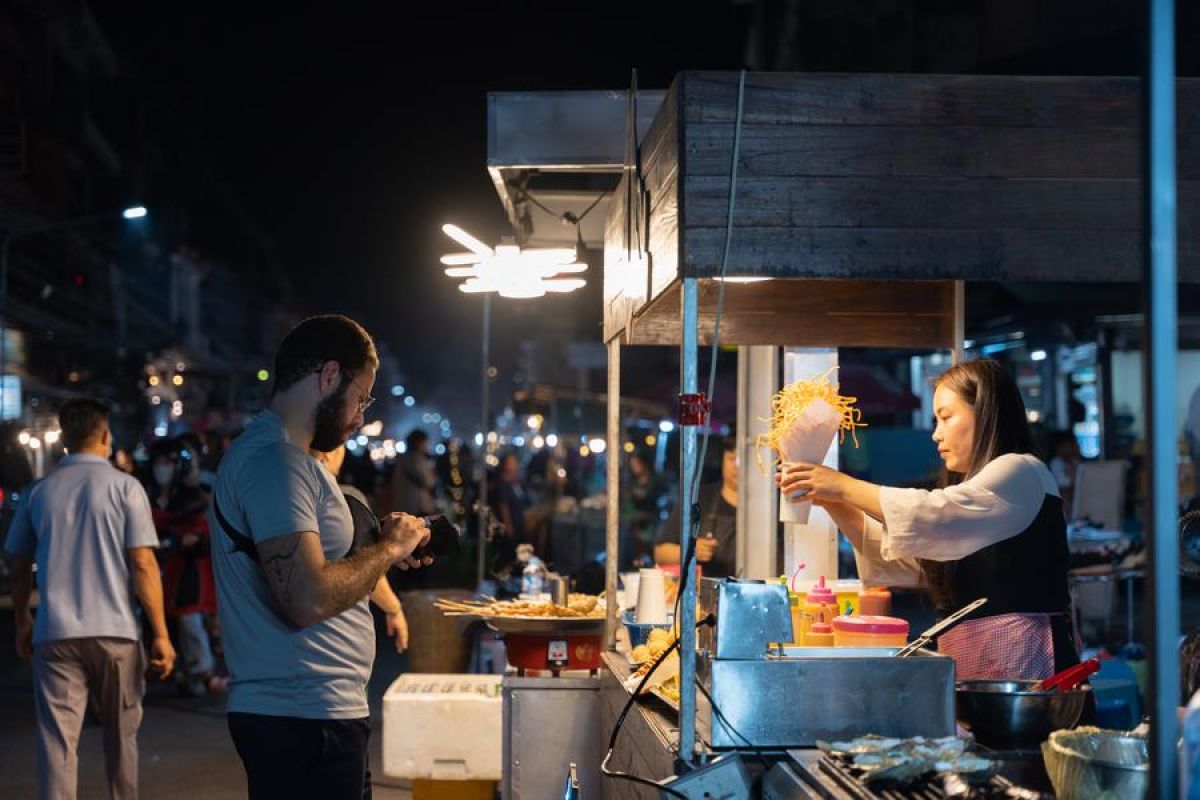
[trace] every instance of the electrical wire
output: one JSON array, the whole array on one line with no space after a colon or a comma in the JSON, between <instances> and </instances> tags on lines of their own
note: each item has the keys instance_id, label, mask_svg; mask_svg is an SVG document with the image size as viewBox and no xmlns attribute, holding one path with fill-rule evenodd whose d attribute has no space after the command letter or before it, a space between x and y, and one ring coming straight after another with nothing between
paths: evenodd
<instances>
[{"instance_id":1,"label":"electrical wire","mask_svg":"<svg viewBox=\"0 0 1200 800\"><path fill-rule=\"evenodd\" d=\"M652 787L660 792L688 800L688 796L656 781L628 773L608 769L608 763L614 752L610 749L606 754L600 765L601 773L608 777L624 780L643 785Z\"/></svg>"},{"instance_id":2,"label":"electrical wire","mask_svg":"<svg viewBox=\"0 0 1200 800\"><path fill-rule=\"evenodd\" d=\"M510 187L524 197L530 203L549 215L564 221L577 225L607 196L607 192L599 194L596 198L582 213L577 216L572 212L568 211L562 213L554 211L538 200L524 187L514 183L509 183Z\"/></svg>"},{"instance_id":3,"label":"electrical wire","mask_svg":"<svg viewBox=\"0 0 1200 800\"><path fill-rule=\"evenodd\" d=\"M745 79L746 71L740 71L731 168L726 233L721 265L721 276L715 317L707 398L711 401L715 392L715 381L720 338L720 327L725 297L725 275L727 270L735 207L737 170L744 103ZM675 604L675 620L679 620L680 603L685 592L695 556L695 545L701 521L698 499L699 485L710 433L706 424L695 475L688 491L687 502L692 511L686 550L681 559L680 581ZM687 798L678 791L641 777L609 770L607 764L613 752L618 735L631 708L651 675L672 651L678 648L680 643L678 637L651 667L629 699L618 718L610 738L608 751L601 765L601 772L609 777L623 779L650 786L677 797ZM704 687L696 681L715 711L731 731L749 745L748 740L729 725ZM710 615L696 623L696 628L714 622ZM640 173L640 148L637 149L637 172ZM636 94L633 101L636 105Z\"/></svg>"},{"instance_id":4,"label":"electrical wire","mask_svg":"<svg viewBox=\"0 0 1200 800\"><path fill-rule=\"evenodd\" d=\"M610 770L607 765L615 749L616 742L627 717L640 694L650 678L667 657L679 647L678 637L654 662L631 694L615 723L609 740L607 752L600 766L601 773L611 778L620 779L653 787L676 797L687 799L686 795L649 779L628 773Z\"/></svg>"},{"instance_id":5,"label":"electrical wire","mask_svg":"<svg viewBox=\"0 0 1200 800\"><path fill-rule=\"evenodd\" d=\"M719 353L720 327L725 299L725 275L727 270L735 206L737 171L744 103L745 78L746 72L742 70L739 76L739 82L732 153L725 243L723 250L711 352L709 381L707 397L711 405L715 392L716 369ZM711 428L706 424L702 436L700 451L691 486L687 487L687 503L692 512L688 534L686 551L682 554L680 580L675 607L676 619L678 619L681 600L685 592L695 554L695 542L699 535L700 521L699 486L707 451Z\"/></svg>"},{"instance_id":6,"label":"electrical wire","mask_svg":"<svg viewBox=\"0 0 1200 800\"><path fill-rule=\"evenodd\" d=\"M730 171L730 179L728 196L726 232L723 248L711 351L709 380L707 397L711 405L715 390L715 385L720 339L720 329L725 300L726 276L733 232L733 224L735 209L737 176L744 103L745 81L746 71L742 70L739 75L739 80ZM707 425L704 431L697 469L694 477L691 495L694 503L698 501L698 489L709 440L709 429Z\"/></svg>"}]
</instances>

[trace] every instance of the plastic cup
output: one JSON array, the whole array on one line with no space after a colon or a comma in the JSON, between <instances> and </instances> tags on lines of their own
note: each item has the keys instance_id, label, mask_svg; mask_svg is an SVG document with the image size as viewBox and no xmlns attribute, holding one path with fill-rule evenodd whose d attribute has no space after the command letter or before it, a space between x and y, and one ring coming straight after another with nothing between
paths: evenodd
<instances>
[{"instance_id":1,"label":"plastic cup","mask_svg":"<svg viewBox=\"0 0 1200 800\"><path fill-rule=\"evenodd\" d=\"M662 571L652 568L642 568L639 574L635 619L638 624L663 624L667 622L665 576Z\"/></svg>"},{"instance_id":2,"label":"plastic cup","mask_svg":"<svg viewBox=\"0 0 1200 800\"><path fill-rule=\"evenodd\" d=\"M625 572L620 575L624 591L625 599L624 608L635 608L637 603L639 580L640 576L638 572Z\"/></svg>"}]
</instances>

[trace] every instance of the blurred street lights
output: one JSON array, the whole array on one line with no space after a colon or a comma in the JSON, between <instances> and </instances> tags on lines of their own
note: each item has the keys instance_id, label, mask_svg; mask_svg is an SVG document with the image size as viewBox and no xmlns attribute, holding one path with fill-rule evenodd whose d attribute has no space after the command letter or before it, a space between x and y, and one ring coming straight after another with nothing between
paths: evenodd
<instances>
[{"instance_id":1,"label":"blurred street lights","mask_svg":"<svg viewBox=\"0 0 1200 800\"><path fill-rule=\"evenodd\" d=\"M143 206L131 206L118 211L113 211L89 215L69 220L63 220L14 230L6 233L0 241L0 419L7 419L4 386L7 372L8 285L9 259L11 249L14 242L28 237L77 229L113 219L137 220L147 216L147 209Z\"/></svg>"},{"instance_id":2,"label":"blurred street lights","mask_svg":"<svg viewBox=\"0 0 1200 800\"><path fill-rule=\"evenodd\" d=\"M550 248L534 249L522 248L510 242L504 242L492 248L452 223L441 227L444 233L466 248L467 252L444 255L441 259L447 277L467 279L457 287L461 292L483 294L481 381L481 436L486 437L490 430L488 386L489 382L491 297L493 293L512 299L534 299L549 293L569 293L586 285L584 278L564 277L585 272L588 266L579 259L583 254L572 248ZM480 450L481 471L479 476L478 513L479 546L477 556L477 588L485 578L485 548L488 526L487 495L487 439Z\"/></svg>"}]
</instances>

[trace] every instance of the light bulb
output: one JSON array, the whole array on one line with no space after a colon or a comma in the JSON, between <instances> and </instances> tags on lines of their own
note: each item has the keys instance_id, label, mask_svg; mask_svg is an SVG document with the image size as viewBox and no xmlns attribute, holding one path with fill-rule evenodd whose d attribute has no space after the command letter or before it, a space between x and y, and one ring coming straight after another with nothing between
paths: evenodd
<instances>
[{"instance_id":1,"label":"light bulb","mask_svg":"<svg viewBox=\"0 0 1200 800\"><path fill-rule=\"evenodd\" d=\"M492 249L454 224L445 224L442 228L443 232L472 252L484 257L484 258L491 257L493 253Z\"/></svg>"}]
</instances>

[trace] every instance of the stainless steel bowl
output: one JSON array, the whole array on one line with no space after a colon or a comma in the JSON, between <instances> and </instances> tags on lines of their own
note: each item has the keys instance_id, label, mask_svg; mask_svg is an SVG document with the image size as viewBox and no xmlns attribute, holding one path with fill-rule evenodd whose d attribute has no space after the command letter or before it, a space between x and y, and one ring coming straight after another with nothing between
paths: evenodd
<instances>
[{"instance_id":1,"label":"stainless steel bowl","mask_svg":"<svg viewBox=\"0 0 1200 800\"><path fill-rule=\"evenodd\" d=\"M1092 687L1085 685L1068 692L1035 692L1031 690L1038 680L972 680L957 682L956 687L957 719L968 728L980 744L995 748L1035 748L1048 738L1052 731L1074 727L1078 722Z\"/></svg>"}]
</instances>

